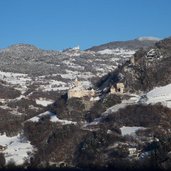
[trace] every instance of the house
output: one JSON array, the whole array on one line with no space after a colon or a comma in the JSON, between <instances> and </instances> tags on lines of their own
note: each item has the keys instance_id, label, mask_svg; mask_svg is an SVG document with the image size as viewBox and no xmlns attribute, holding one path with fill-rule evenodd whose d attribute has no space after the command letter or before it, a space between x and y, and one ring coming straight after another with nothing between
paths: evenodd
<instances>
[{"instance_id":1,"label":"house","mask_svg":"<svg viewBox=\"0 0 171 171\"><path fill-rule=\"evenodd\" d=\"M123 83L117 83L117 84L113 86L110 88L110 92L111 94L120 93L124 93L124 89L125 87Z\"/></svg>"},{"instance_id":2,"label":"house","mask_svg":"<svg viewBox=\"0 0 171 171\"><path fill-rule=\"evenodd\" d=\"M117 82L116 87L117 92L122 93L124 92L124 89L125 87L123 83L118 83Z\"/></svg>"}]
</instances>

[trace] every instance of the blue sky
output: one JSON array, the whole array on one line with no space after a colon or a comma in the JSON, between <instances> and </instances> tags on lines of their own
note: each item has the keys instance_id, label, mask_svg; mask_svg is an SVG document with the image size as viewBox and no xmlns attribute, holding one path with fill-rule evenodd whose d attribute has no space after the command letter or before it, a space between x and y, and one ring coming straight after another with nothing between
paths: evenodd
<instances>
[{"instance_id":1,"label":"blue sky","mask_svg":"<svg viewBox=\"0 0 171 171\"><path fill-rule=\"evenodd\" d=\"M41 48L59 50L80 45L81 49L85 49L92 46L97 45L116 40L126 40L133 39L140 36L152 36L162 38L171 36L171 0L0 0L0 48L6 47L12 44L23 43L33 44Z\"/></svg>"}]
</instances>

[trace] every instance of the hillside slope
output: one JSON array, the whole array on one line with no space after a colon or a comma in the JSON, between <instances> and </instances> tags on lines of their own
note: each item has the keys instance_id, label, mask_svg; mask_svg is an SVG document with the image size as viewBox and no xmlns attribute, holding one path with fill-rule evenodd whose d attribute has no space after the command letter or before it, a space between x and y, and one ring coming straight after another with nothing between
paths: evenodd
<instances>
[{"instance_id":1,"label":"hillside slope","mask_svg":"<svg viewBox=\"0 0 171 171\"><path fill-rule=\"evenodd\" d=\"M171 78L170 62L171 56L171 38L167 38L145 48L135 50L120 51L114 54L110 54L88 51L80 51L79 48L67 49L61 52L53 51L45 51L37 48L31 45L15 45L6 49L1 50L0 56L2 68L0 72L0 140L0 161L4 167L4 160L8 166L12 160L17 165L23 164L26 167L41 168L52 167L97 168L119 169L170 168L171 134L170 128L171 126L171 90L170 92ZM95 95L89 95L82 97L69 97L67 91L72 88L80 92L87 91L95 91ZM123 92L119 91L111 92L111 87L116 87L116 83L123 83L125 87ZM144 41L144 39L136 40L137 41ZM132 42L131 46L137 42ZM131 51L136 53L130 54Z\"/></svg>"}]
</instances>

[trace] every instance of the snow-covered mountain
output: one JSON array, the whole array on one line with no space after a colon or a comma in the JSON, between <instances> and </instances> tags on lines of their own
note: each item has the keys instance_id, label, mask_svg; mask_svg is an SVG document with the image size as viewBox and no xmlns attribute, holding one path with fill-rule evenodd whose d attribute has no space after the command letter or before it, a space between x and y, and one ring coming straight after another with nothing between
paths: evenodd
<instances>
[{"instance_id":1,"label":"snow-covered mountain","mask_svg":"<svg viewBox=\"0 0 171 171\"><path fill-rule=\"evenodd\" d=\"M153 37L149 36L151 37L144 36L142 37L136 38L140 41L152 41L157 42L161 40L162 39L155 37Z\"/></svg>"},{"instance_id":2,"label":"snow-covered mountain","mask_svg":"<svg viewBox=\"0 0 171 171\"><path fill-rule=\"evenodd\" d=\"M121 41L115 41L108 43L97 46L92 46L94 47L87 49L89 50L97 52L100 51L107 49L115 50L116 49L134 50L137 50L141 48L147 48L152 46L161 39L154 37L147 37L143 36L145 37L140 37L133 40Z\"/></svg>"},{"instance_id":3,"label":"snow-covered mountain","mask_svg":"<svg viewBox=\"0 0 171 171\"><path fill-rule=\"evenodd\" d=\"M169 163L170 159L165 157L169 154L170 146L169 141L171 121L171 69L170 71L171 42L169 38L160 41L156 38L150 37L141 37L134 40L122 42L114 42L96 47L83 51L78 47L66 49L62 51L48 51L40 49L32 45L28 45L22 44L9 47L0 51L0 148L1 160L5 159L7 164L14 161L17 166L24 163L25 167L31 165L37 167L44 167L51 165L58 167L67 165L70 167L85 167L89 165L103 167L109 166L114 167L119 158L119 162L126 161L125 166L131 162L139 162L144 166L149 165L146 161L150 158L155 150L157 157L161 156L160 166L166 158L165 167ZM70 88L74 93L95 92L92 97L67 98L67 92ZM116 88L117 83L124 84L124 89L123 93L115 89L114 93L111 92L111 88ZM154 149L154 143L162 143L157 145L157 149ZM162 141L169 144L163 147ZM161 155L162 146L165 150ZM168 139L163 140L162 137L168 137Z\"/></svg>"}]
</instances>

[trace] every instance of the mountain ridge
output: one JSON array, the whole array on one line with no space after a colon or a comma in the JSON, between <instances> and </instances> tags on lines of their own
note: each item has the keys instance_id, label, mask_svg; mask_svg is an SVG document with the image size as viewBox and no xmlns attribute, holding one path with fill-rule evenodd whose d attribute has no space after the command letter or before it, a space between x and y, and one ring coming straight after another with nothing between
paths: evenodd
<instances>
[{"instance_id":1,"label":"mountain ridge","mask_svg":"<svg viewBox=\"0 0 171 171\"><path fill-rule=\"evenodd\" d=\"M156 42L161 40L163 40L157 37L147 36L142 36L137 38L129 40L124 40L120 41L116 40L109 42L103 43L99 45L93 46L89 48L86 48L85 51L88 50L89 50L95 47L101 46L107 44L114 43L118 44L116 43L121 43L133 41L137 40L140 41L146 41L147 44L148 42L149 41ZM68 49L71 49L80 50L80 46L79 45L77 46L66 48L65 48L61 50L46 49L40 48L37 46L33 44L27 43L15 43L17 44L12 44L6 47L2 48L0 48L0 50L11 48L20 47L31 47L35 49L38 49L46 51L54 51L59 52L64 50L64 51ZM83 49L82 51L84 51Z\"/></svg>"},{"instance_id":2,"label":"mountain ridge","mask_svg":"<svg viewBox=\"0 0 171 171\"><path fill-rule=\"evenodd\" d=\"M147 48L154 45L154 44L160 40L159 38L147 37L138 37L140 38L136 38L132 40L122 41L114 41L107 43L105 43L100 45L94 46L90 48L86 49L87 50L98 51L106 49L123 48L128 49L132 49L136 50L140 48Z\"/></svg>"}]
</instances>

